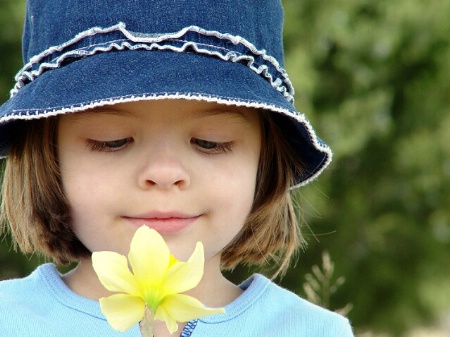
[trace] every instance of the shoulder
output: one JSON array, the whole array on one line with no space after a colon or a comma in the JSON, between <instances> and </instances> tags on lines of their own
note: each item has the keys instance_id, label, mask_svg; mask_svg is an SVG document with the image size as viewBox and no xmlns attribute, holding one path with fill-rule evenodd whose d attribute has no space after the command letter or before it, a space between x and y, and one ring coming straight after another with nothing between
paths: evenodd
<instances>
[{"instance_id":1,"label":"shoulder","mask_svg":"<svg viewBox=\"0 0 450 337\"><path fill-rule=\"evenodd\" d=\"M24 278L13 279L2 281L0 283L0 306L4 306L13 302L20 302L20 301L32 298L40 289L43 286L42 281L40 274L43 267L39 266L33 273L28 276Z\"/></svg>"},{"instance_id":2,"label":"shoulder","mask_svg":"<svg viewBox=\"0 0 450 337\"><path fill-rule=\"evenodd\" d=\"M272 282L265 277L257 274L252 277L248 291L253 287L264 289L255 300L253 307L251 311L257 315L264 315L266 321L271 321L280 331L279 336L293 336L293 332L297 336L330 336L342 337L353 336L352 330L348 321L345 317L316 305L281 287Z\"/></svg>"},{"instance_id":3,"label":"shoulder","mask_svg":"<svg viewBox=\"0 0 450 337\"><path fill-rule=\"evenodd\" d=\"M264 276L256 274L239 286L245 291L234 301L225 307L225 313L201 318L195 330L195 336L214 336L218 337L233 336L263 337L268 336L291 337L352 337L353 335L351 327L347 319L339 315L311 303L291 292L275 284Z\"/></svg>"},{"instance_id":4,"label":"shoulder","mask_svg":"<svg viewBox=\"0 0 450 337\"><path fill-rule=\"evenodd\" d=\"M59 278L58 272L53 264L46 264L38 267L29 275L23 278L6 280L0 282L0 313L2 316L7 314L9 315L21 313L21 311L26 312L29 307L40 308L47 304L50 295L48 283L55 279Z\"/></svg>"},{"instance_id":5,"label":"shoulder","mask_svg":"<svg viewBox=\"0 0 450 337\"><path fill-rule=\"evenodd\" d=\"M317 305L310 302L290 291L274 283L267 279L263 276L257 275L257 279L263 279L263 281L268 283L267 291L261 298L262 301L271 301L276 298L278 298L280 305L276 307L280 310L294 310L309 315L314 316L335 317L339 318L343 316L337 314Z\"/></svg>"},{"instance_id":6,"label":"shoulder","mask_svg":"<svg viewBox=\"0 0 450 337\"><path fill-rule=\"evenodd\" d=\"M39 267L31 274L24 278L0 282L0 336L18 337L27 336L40 337L63 336L135 336L138 332L138 325L124 333L115 331L110 327L102 313L98 302L81 296L73 292L70 288L66 286L59 273L53 264L46 264Z\"/></svg>"},{"instance_id":7,"label":"shoulder","mask_svg":"<svg viewBox=\"0 0 450 337\"><path fill-rule=\"evenodd\" d=\"M0 335L10 333L13 326L16 331L20 327L28 324L24 324L24 317L32 318L44 314L48 308L48 291L42 273L51 273L52 265L39 266L32 274L24 278L7 280L0 282L0 317L2 317L0 324Z\"/></svg>"}]
</instances>

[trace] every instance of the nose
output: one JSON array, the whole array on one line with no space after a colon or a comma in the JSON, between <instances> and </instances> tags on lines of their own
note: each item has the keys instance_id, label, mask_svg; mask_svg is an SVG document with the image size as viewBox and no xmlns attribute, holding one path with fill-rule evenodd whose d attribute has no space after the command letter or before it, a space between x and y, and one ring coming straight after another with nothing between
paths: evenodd
<instances>
[{"instance_id":1,"label":"nose","mask_svg":"<svg viewBox=\"0 0 450 337\"><path fill-rule=\"evenodd\" d=\"M146 157L140 173L139 174L139 186L143 189L157 188L166 190L174 188L185 189L190 185L190 176L186 167L185 166L182 154L167 147L163 147L159 149L153 149Z\"/></svg>"}]
</instances>

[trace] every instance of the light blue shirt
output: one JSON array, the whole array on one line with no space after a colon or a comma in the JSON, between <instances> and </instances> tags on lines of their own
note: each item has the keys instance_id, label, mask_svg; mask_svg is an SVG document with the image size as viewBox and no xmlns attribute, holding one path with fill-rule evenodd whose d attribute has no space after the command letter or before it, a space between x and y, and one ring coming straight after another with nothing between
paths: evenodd
<instances>
[{"instance_id":1,"label":"light blue shirt","mask_svg":"<svg viewBox=\"0 0 450 337\"><path fill-rule=\"evenodd\" d=\"M67 287L53 264L44 264L36 269L31 275L25 278L0 282L0 337L36 337L69 336L73 337L84 336L119 336L124 337L141 336L137 325L124 333L117 332L110 327L101 312L98 302L79 296ZM350 337L354 335L347 319L339 315L312 304L292 293L274 284L264 276L256 274L240 286L245 290L241 296L225 307L226 313L207 317L189 323L181 336L186 337L232 337L236 336L255 337L271 336L278 337Z\"/></svg>"}]
</instances>

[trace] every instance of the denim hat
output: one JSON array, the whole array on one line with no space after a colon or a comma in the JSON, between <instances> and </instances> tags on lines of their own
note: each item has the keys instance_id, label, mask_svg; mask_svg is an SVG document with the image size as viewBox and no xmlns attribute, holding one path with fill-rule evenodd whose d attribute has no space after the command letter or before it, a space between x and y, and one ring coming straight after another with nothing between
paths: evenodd
<instances>
[{"instance_id":1,"label":"denim hat","mask_svg":"<svg viewBox=\"0 0 450 337\"><path fill-rule=\"evenodd\" d=\"M20 132L21 121L80 111L99 106L132 101L176 98L201 100L233 105L266 109L274 112L284 134L295 150L304 170L296 176L295 186L304 185L319 175L331 160L331 150L317 136L305 116L296 111L294 104L294 91L283 64L283 47L282 36L283 12L280 0L197 0L193 1L161 0L120 1L114 0L79 1L53 0L28 0L22 50L25 65L16 76L10 99L0 107L0 156L7 156L13 133Z\"/></svg>"}]
</instances>

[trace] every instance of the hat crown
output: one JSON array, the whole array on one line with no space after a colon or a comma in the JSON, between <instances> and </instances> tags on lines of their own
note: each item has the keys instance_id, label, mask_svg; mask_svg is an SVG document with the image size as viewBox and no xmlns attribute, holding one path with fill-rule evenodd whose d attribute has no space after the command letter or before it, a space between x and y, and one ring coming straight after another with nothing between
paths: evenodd
<instances>
[{"instance_id":1,"label":"hat crown","mask_svg":"<svg viewBox=\"0 0 450 337\"><path fill-rule=\"evenodd\" d=\"M256 48L266 50L267 54L273 56L282 66L283 60L283 43L282 38L283 10L279 0L248 0L244 1L226 0L164 0L160 1L148 0L132 0L128 1L106 0L87 1L47 0L28 0L23 39L23 55L25 64L29 62L32 57L53 46L61 44L71 39L79 33L94 27L109 27L121 22L125 23L129 30L146 34L160 34L177 32L185 27L194 25L207 30L216 31L242 37L254 44Z\"/></svg>"}]
</instances>

